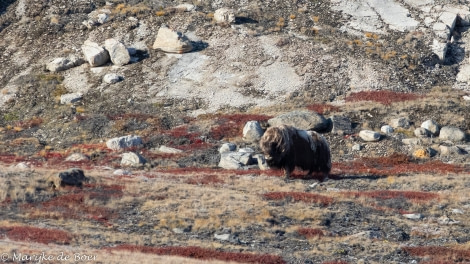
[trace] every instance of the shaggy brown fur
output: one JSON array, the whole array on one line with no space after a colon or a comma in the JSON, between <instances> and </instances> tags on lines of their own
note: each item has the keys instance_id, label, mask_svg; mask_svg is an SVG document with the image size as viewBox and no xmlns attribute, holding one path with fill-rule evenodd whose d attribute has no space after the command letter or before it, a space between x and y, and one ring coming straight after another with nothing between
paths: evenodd
<instances>
[{"instance_id":1,"label":"shaggy brown fur","mask_svg":"<svg viewBox=\"0 0 470 264\"><path fill-rule=\"evenodd\" d=\"M321 181L330 173L331 167L331 156L329 146L324 137L314 131L299 130L294 127L285 125L268 128L260 140L260 148L264 153L268 166L275 168L284 169L286 178L289 178L292 171L297 167L308 172L307 176L310 176L314 171L323 173Z\"/></svg>"}]
</instances>

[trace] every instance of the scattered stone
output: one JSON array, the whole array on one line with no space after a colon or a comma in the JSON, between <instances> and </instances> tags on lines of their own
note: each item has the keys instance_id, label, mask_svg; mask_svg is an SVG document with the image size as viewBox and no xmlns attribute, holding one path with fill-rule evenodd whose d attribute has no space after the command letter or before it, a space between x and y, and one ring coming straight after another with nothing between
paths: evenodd
<instances>
[{"instance_id":1,"label":"scattered stone","mask_svg":"<svg viewBox=\"0 0 470 264\"><path fill-rule=\"evenodd\" d=\"M406 139L402 139L402 143L406 145L417 145L421 144L421 139L417 138L404 138Z\"/></svg>"},{"instance_id":2,"label":"scattered stone","mask_svg":"<svg viewBox=\"0 0 470 264\"><path fill-rule=\"evenodd\" d=\"M380 140L381 136L380 134L374 131L368 130L363 130L359 132L359 137L363 140L367 142L376 142Z\"/></svg>"},{"instance_id":3,"label":"scattered stone","mask_svg":"<svg viewBox=\"0 0 470 264\"><path fill-rule=\"evenodd\" d=\"M16 169L20 169L20 170L24 169L28 169L31 167L25 162L21 162L17 164L13 167Z\"/></svg>"},{"instance_id":4,"label":"scattered stone","mask_svg":"<svg viewBox=\"0 0 470 264\"><path fill-rule=\"evenodd\" d=\"M85 161L89 160L89 157L81 153L73 153L69 155L65 160L66 161L78 162L79 161Z\"/></svg>"},{"instance_id":5,"label":"scattered stone","mask_svg":"<svg viewBox=\"0 0 470 264\"><path fill-rule=\"evenodd\" d=\"M447 42L441 41L437 40L439 39L434 39L432 44L431 47L432 52L437 55L441 62L445 60L445 56L447 52L448 47Z\"/></svg>"},{"instance_id":6,"label":"scattered stone","mask_svg":"<svg viewBox=\"0 0 470 264\"><path fill-rule=\"evenodd\" d=\"M352 146L352 150L355 151L360 151L361 150L363 146L360 144L356 144Z\"/></svg>"},{"instance_id":7,"label":"scattered stone","mask_svg":"<svg viewBox=\"0 0 470 264\"><path fill-rule=\"evenodd\" d=\"M221 9L217 9L214 13L214 20L218 23L223 23L230 24L235 22L236 18L233 10L232 9L224 8L219 8Z\"/></svg>"},{"instance_id":8,"label":"scattered stone","mask_svg":"<svg viewBox=\"0 0 470 264\"><path fill-rule=\"evenodd\" d=\"M336 116L331 117L332 126L332 130L331 132L336 134L343 135L352 134L352 125L351 121L348 117L335 115Z\"/></svg>"},{"instance_id":9,"label":"scattered stone","mask_svg":"<svg viewBox=\"0 0 470 264\"><path fill-rule=\"evenodd\" d=\"M110 84L113 84L122 81L124 78L121 76L117 74L113 73L108 73L110 74L106 74L103 78L103 82Z\"/></svg>"},{"instance_id":10,"label":"scattered stone","mask_svg":"<svg viewBox=\"0 0 470 264\"><path fill-rule=\"evenodd\" d=\"M235 151L237 147L236 144L230 143L224 143L219 149L219 153L223 153L228 152Z\"/></svg>"},{"instance_id":11,"label":"scattered stone","mask_svg":"<svg viewBox=\"0 0 470 264\"><path fill-rule=\"evenodd\" d=\"M182 4L180 4L174 7L176 10L180 10L186 12L190 12L196 10L196 6L192 5L193 4L184 3Z\"/></svg>"},{"instance_id":12,"label":"scattered stone","mask_svg":"<svg viewBox=\"0 0 470 264\"><path fill-rule=\"evenodd\" d=\"M292 111L275 117L268 120L268 124L271 126L290 125L302 130L306 130L323 131L328 128L329 123L323 116L311 111Z\"/></svg>"},{"instance_id":13,"label":"scattered stone","mask_svg":"<svg viewBox=\"0 0 470 264\"><path fill-rule=\"evenodd\" d=\"M87 40L86 40L82 46L82 50L86 59L92 67L95 67L100 66L106 64L109 60L109 55L108 51L103 48L97 43Z\"/></svg>"},{"instance_id":14,"label":"scattered stone","mask_svg":"<svg viewBox=\"0 0 470 264\"><path fill-rule=\"evenodd\" d=\"M262 136L264 132L260 125L261 124L257 121L248 121L245 125L243 129L243 139L244 141L253 143L254 142L258 142Z\"/></svg>"},{"instance_id":15,"label":"scattered stone","mask_svg":"<svg viewBox=\"0 0 470 264\"><path fill-rule=\"evenodd\" d=\"M58 175L59 181L55 187L64 186L64 185L77 186L81 187L83 184L83 182L87 182L89 180L84 174L83 170L78 168L73 168L66 171L62 172L61 171Z\"/></svg>"},{"instance_id":16,"label":"scattered stone","mask_svg":"<svg viewBox=\"0 0 470 264\"><path fill-rule=\"evenodd\" d=\"M153 45L153 49L158 49L170 53L180 53L178 54L189 52L193 49L191 42L180 32L174 31L163 25L162 25L159 30L155 41Z\"/></svg>"},{"instance_id":17,"label":"scattered stone","mask_svg":"<svg viewBox=\"0 0 470 264\"><path fill-rule=\"evenodd\" d=\"M79 101L83 98L83 94L81 93L67 93L69 94L64 94L60 96L60 103L63 104L69 104L74 103Z\"/></svg>"},{"instance_id":18,"label":"scattered stone","mask_svg":"<svg viewBox=\"0 0 470 264\"><path fill-rule=\"evenodd\" d=\"M421 128L424 128L428 130L432 135L437 136L439 133L439 127L437 123L435 121L431 120L427 120L421 124Z\"/></svg>"},{"instance_id":19,"label":"scattered stone","mask_svg":"<svg viewBox=\"0 0 470 264\"><path fill-rule=\"evenodd\" d=\"M64 71L71 68L78 66L84 63L84 60L80 58L75 56L70 56L72 57L66 58L61 57L55 59L46 65L46 69L51 72L57 72Z\"/></svg>"},{"instance_id":20,"label":"scattered stone","mask_svg":"<svg viewBox=\"0 0 470 264\"><path fill-rule=\"evenodd\" d=\"M465 132L460 129L456 127L450 126L445 126L441 128L439 136L439 139L444 140L449 140L454 142L463 141L465 140Z\"/></svg>"},{"instance_id":21,"label":"scattered stone","mask_svg":"<svg viewBox=\"0 0 470 264\"><path fill-rule=\"evenodd\" d=\"M464 214L463 210L459 209L452 209L451 213L452 212L454 214Z\"/></svg>"},{"instance_id":22,"label":"scattered stone","mask_svg":"<svg viewBox=\"0 0 470 264\"><path fill-rule=\"evenodd\" d=\"M437 222L442 225L453 225L458 224L461 222L456 220L450 219L450 218L446 216L442 216L437 219Z\"/></svg>"},{"instance_id":23,"label":"scattered stone","mask_svg":"<svg viewBox=\"0 0 470 264\"><path fill-rule=\"evenodd\" d=\"M414 129L414 133L416 137L429 137L431 136L431 132L425 128L421 127Z\"/></svg>"},{"instance_id":24,"label":"scattered stone","mask_svg":"<svg viewBox=\"0 0 470 264\"><path fill-rule=\"evenodd\" d=\"M241 169L245 166L253 164L252 153L234 152L226 152L221 154L221 158L219 163L218 166L225 169Z\"/></svg>"},{"instance_id":25,"label":"scattered stone","mask_svg":"<svg viewBox=\"0 0 470 264\"><path fill-rule=\"evenodd\" d=\"M124 44L117 40L112 38L108 39L106 39L104 44L105 48L108 52L111 60L113 64L117 65L122 66L129 63L130 59L130 56L128 51Z\"/></svg>"},{"instance_id":26,"label":"scattered stone","mask_svg":"<svg viewBox=\"0 0 470 264\"><path fill-rule=\"evenodd\" d=\"M219 240L225 241L229 240L230 236L230 234L224 234L218 235L220 234L214 234L214 237Z\"/></svg>"},{"instance_id":27,"label":"scattered stone","mask_svg":"<svg viewBox=\"0 0 470 264\"><path fill-rule=\"evenodd\" d=\"M135 147L141 146L143 143L141 137L132 135L127 135L129 136L124 136L122 137L109 139L106 143L106 144L109 149L116 150L121 150L126 148Z\"/></svg>"},{"instance_id":28,"label":"scattered stone","mask_svg":"<svg viewBox=\"0 0 470 264\"><path fill-rule=\"evenodd\" d=\"M163 145L161 146L156 150L163 153L176 154L181 153L184 151L179 149L178 149L170 147L168 147Z\"/></svg>"},{"instance_id":29,"label":"scattered stone","mask_svg":"<svg viewBox=\"0 0 470 264\"><path fill-rule=\"evenodd\" d=\"M457 155L461 154L465 154L466 152L460 148L456 146L452 146L440 145L439 147L440 155L444 156Z\"/></svg>"},{"instance_id":30,"label":"scattered stone","mask_svg":"<svg viewBox=\"0 0 470 264\"><path fill-rule=\"evenodd\" d=\"M258 154L253 156L253 159L255 159L257 164L258 164L259 169L263 170L267 170L271 168L267 165L265 157L263 154Z\"/></svg>"},{"instance_id":31,"label":"scattered stone","mask_svg":"<svg viewBox=\"0 0 470 264\"><path fill-rule=\"evenodd\" d=\"M241 148L237 151L239 152L246 153L253 153L255 152L254 149L247 147L245 148Z\"/></svg>"},{"instance_id":32,"label":"scattered stone","mask_svg":"<svg viewBox=\"0 0 470 264\"><path fill-rule=\"evenodd\" d=\"M394 132L394 130L392 126L388 125L385 125L381 127L381 132L382 132L386 134L390 134Z\"/></svg>"},{"instance_id":33,"label":"scattered stone","mask_svg":"<svg viewBox=\"0 0 470 264\"><path fill-rule=\"evenodd\" d=\"M418 220L422 218L423 217L422 215L418 213L419 214L403 214L404 217L409 219Z\"/></svg>"},{"instance_id":34,"label":"scattered stone","mask_svg":"<svg viewBox=\"0 0 470 264\"><path fill-rule=\"evenodd\" d=\"M401 118L396 118L391 120L390 123L390 127L391 125L394 129L399 128L404 128L406 129L410 127L410 123L409 119L404 117L399 117Z\"/></svg>"},{"instance_id":35,"label":"scattered stone","mask_svg":"<svg viewBox=\"0 0 470 264\"><path fill-rule=\"evenodd\" d=\"M82 24L88 28L88 29L92 29L94 25L95 26L100 25L105 23L109 20L109 16L111 13L112 12L108 9L98 9L100 10L95 10L88 14L88 17L89 19L82 22Z\"/></svg>"},{"instance_id":36,"label":"scattered stone","mask_svg":"<svg viewBox=\"0 0 470 264\"><path fill-rule=\"evenodd\" d=\"M126 170L122 169L118 169L114 171L113 174L114 175L131 175L132 173L133 172Z\"/></svg>"},{"instance_id":37,"label":"scattered stone","mask_svg":"<svg viewBox=\"0 0 470 264\"><path fill-rule=\"evenodd\" d=\"M123 153L121 161L121 166L127 166L136 167L144 165L146 163L146 159L139 154L138 153L130 152L126 152L128 153Z\"/></svg>"}]
</instances>

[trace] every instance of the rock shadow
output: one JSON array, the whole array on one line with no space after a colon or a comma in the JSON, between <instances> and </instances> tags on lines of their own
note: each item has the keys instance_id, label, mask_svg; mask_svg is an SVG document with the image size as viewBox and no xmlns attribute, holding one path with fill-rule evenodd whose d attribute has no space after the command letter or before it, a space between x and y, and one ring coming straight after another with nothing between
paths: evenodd
<instances>
[{"instance_id":1,"label":"rock shadow","mask_svg":"<svg viewBox=\"0 0 470 264\"><path fill-rule=\"evenodd\" d=\"M235 23L236 25L247 24L255 24L260 23L256 20L248 17L236 17L235 19Z\"/></svg>"},{"instance_id":2,"label":"rock shadow","mask_svg":"<svg viewBox=\"0 0 470 264\"><path fill-rule=\"evenodd\" d=\"M193 45L193 50L190 52L197 52L201 51L205 49L209 46L208 43L201 41L191 41L192 47Z\"/></svg>"}]
</instances>

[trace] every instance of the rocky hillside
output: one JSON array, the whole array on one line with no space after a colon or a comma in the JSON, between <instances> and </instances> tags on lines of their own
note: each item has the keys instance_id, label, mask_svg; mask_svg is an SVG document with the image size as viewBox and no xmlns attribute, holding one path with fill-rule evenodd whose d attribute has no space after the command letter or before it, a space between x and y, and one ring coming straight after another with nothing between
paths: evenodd
<instances>
[{"instance_id":1,"label":"rocky hillside","mask_svg":"<svg viewBox=\"0 0 470 264\"><path fill-rule=\"evenodd\" d=\"M111 246L148 255L208 256L220 251L260 253L260 257L222 254L217 260L271 263L417 263L452 263L439 261L469 261L468 220L470 200L457 194L468 192L468 175L470 117L469 2L459 0L398 0L190 1L0 0L0 160L2 168L0 175L0 205L9 213L1 217L6 228L0 227L0 248L11 239L18 242L7 250L22 248L27 230L40 218L46 227L69 232L58 238L26 237L38 244L53 243L62 251L65 244L107 255ZM265 167L257 142L266 128L280 122L321 132L330 144L334 169L329 181L320 184L297 173L292 182L271 178L280 174ZM89 182L79 183L56 176L73 166L83 169ZM62 223L65 218L88 230L83 234L76 234L75 228ZM70 205L48 214L37 210L55 208L57 202ZM233 203L223 203L203 191L218 193ZM41 237L44 233L43 226L35 226L32 230ZM69 208L81 209L87 216L79 216ZM297 217L292 207L304 213ZM237 203L251 203L251 209ZM35 177L24 180L28 172ZM34 245L39 253L44 246ZM143 219L154 219L146 225Z\"/></svg>"}]
</instances>

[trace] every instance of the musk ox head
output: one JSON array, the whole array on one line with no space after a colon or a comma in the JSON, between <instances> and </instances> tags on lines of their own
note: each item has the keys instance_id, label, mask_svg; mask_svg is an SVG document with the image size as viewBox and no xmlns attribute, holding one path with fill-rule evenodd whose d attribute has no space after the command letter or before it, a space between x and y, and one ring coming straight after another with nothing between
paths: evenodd
<instances>
[{"instance_id":1,"label":"musk ox head","mask_svg":"<svg viewBox=\"0 0 470 264\"><path fill-rule=\"evenodd\" d=\"M288 126L282 125L284 126L272 127L268 128L260 140L260 147L264 154L266 159L267 164L271 167L275 167L279 168L282 167L282 160L287 156L291 149L292 145L291 138L292 138L293 128Z\"/></svg>"}]
</instances>

